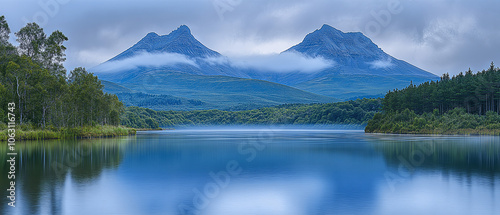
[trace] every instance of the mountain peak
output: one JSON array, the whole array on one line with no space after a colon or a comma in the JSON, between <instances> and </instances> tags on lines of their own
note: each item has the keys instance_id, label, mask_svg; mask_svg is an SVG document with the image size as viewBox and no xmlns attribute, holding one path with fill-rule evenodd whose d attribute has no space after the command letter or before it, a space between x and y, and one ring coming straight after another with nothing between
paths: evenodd
<instances>
[{"instance_id":1,"label":"mountain peak","mask_svg":"<svg viewBox=\"0 0 500 215\"><path fill-rule=\"evenodd\" d=\"M329 25L325 24L317 31L324 32L333 32L342 33L341 31Z\"/></svg>"},{"instance_id":2,"label":"mountain peak","mask_svg":"<svg viewBox=\"0 0 500 215\"><path fill-rule=\"evenodd\" d=\"M184 25L181 25L181 26L177 28L178 29L173 32L185 33L190 34L191 34L191 31L188 26Z\"/></svg>"},{"instance_id":3,"label":"mountain peak","mask_svg":"<svg viewBox=\"0 0 500 215\"><path fill-rule=\"evenodd\" d=\"M307 35L302 42L286 51L295 51L314 57L319 56L337 61L350 61L354 58L362 57L368 60L371 59L387 58L388 56L375 44L371 40L360 33L345 33L326 24L319 29Z\"/></svg>"},{"instance_id":4,"label":"mountain peak","mask_svg":"<svg viewBox=\"0 0 500 215\"><path fill-rule=\"evenodd\" d=\"M177 28L177 29L173 31L168 35L166 36L177 37L190 37L194 38L194 37L191 33L191 31L189 27L185 25L182 25Z\"/></svg>"},{"instance_id":5,"label":"mountain peak","mask_svg":"<svg viewBox=\"0 0 500 215\"><path fill-rule=\"evenodd\" d=\"M148 33L145 37L146 38L155 38L160 36L158 34L154 32L152 32Z\"/></svg>"},{"instance_id":6,"label":"mountain peak","mask_svg":"<svg viewBox=\"0 0 500 215\"><path fill-rule=\"evenodd\" d=\"M152 53L176 53L185 55L189 57L207 57L220 56L220 54L208 48L198 41L191 33L189 27L185 25L182 25L167 35L160 36L154 32L149 33L137 43L133 46L110 60L110 61L126 59L145 52Z\"/></svg>"},{"instance_id":7,"label":"mountain peak","mask_svg":"<svg viewBox=\"0 0 500 215\"><path fill-rule=\"evenodd\" d=\"M335 70L343 72L365 74L381 74L386 75L390 73L399 75L406 74L418 75L425 77L433 77L435 76L409 64L393 57L386 53L381 49L369 38L359 32L353 32L345 33L330 26L325 24L321 28L307 35L302 42L285 51L286 52L297 52L310 57L321 57L335 62L337 66Z\"/></svg>"}]
</instances>

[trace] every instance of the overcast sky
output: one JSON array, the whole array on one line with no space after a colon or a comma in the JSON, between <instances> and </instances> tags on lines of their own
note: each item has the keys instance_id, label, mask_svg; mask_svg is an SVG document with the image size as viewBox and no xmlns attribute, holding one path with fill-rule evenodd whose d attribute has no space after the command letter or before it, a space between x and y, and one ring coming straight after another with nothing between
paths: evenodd
<instances>
[{"instance_id":1,"label":"overcast sky","mask_svg":"<svg viewBox=\"0 0 500 215\"><path fill-rule=\"evenodd\" d=\"M345 32L361 31L389 54L438 75L448 72L453 75L471 68L475 71L487 68L491 61L500 62L500 1L491 0L475 1L437 0L375 0L369 1L351 0L151 0L131 1L127 0L0 0L0 15L5 15L12 31L16 32L28 22L37 21L49 35L53 30L59 30L69 37L66 66L69 70L78 66L93 67L109 59L130 47L151 31L161 35L170 33L182 24L188 25L196 38L208 47L227 56L243 56L279 53L300 42L309 33L327 24ZM11 40L16 41L12 34Z\"/></svg>"}]
</instances>

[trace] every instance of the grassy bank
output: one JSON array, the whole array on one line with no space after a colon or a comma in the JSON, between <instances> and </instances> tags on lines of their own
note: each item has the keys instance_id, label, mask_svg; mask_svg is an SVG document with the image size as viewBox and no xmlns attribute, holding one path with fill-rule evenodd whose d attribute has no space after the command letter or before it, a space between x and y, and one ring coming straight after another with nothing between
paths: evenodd
<instances>
[{"instance_id":1,"label":"grassy bank","mask_svg":"<svg viewBox=\"0 0 500 215\"><path fill-rule=\"evenodd\" d=\"M485 115L467 114L464 108L457 108L441 115L437 110L432 113L425 113L420 115L407 109L405 111L399 112L379 113L375 115L373 119L368 122L365 132L370 133L414 134L433 134L456 135L500 135L500 116L495 112L490 111Z\"/></svg>"},{"instance_id":2,"label":"grassy bank","mask_svg":"<svg viewBox=\"0 0 500 215\"><path fill-rule=\"evenodd\" d=\"M113 137L120 136L135 135L136 131L135 129L125 127L121 126L109 126L104 126L82 127L69 128L53 129L45 129L45 130L33 128L29 126L24 126L16 128L16 140L30 140L53 139L77 139L92 138ZM0 134L0 141L6 141L8 138L8 131L6 127L2 127Z\"/></svg>"}]
</instances>

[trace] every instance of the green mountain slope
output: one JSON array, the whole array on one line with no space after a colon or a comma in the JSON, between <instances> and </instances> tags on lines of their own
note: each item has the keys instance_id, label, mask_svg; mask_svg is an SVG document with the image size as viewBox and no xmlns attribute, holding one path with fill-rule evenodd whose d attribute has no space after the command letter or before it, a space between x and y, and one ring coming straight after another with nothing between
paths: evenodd
<instances>
[{"instance_id":1,"label":"green mountain slope","mask_svg":"<svg viewBox=\"0 0 500 215\"><path fill-rule=\"evenodd\" d=\"M130 81L120 84L124 87L123 92L128 93L132 91L139 92L151 95L173 95L181 100L187 100L200 101L203 105L194 105L181 108L185 110L213 109L236 110L242 110L291 103L323 103L339 101L331 97L318 95L287 86L270 82L252 79L247 79L223 76L209 76L195 75L171 71L151 71L140 75ZM160 105L155 107L148 107L158 110L179 110L179 109L166 106L161 108ZM118 84L109 84L111 90L121 96L115 89L119 89ZM125 100L126 105L130 105L130 101ZM193 104L199 104L199 102L193 102Z\"/></svg>"},{"instance_id":2,"label":"green mountain slope","mask_svg":"<svg viewBox=\"0 0 500 215\"><path fill-rule=\"evenodd\" d=\"M104 86L103 92L117 95L120 101L121 101L127 106L134 106L152 109L157 110L174 110L178 111L191 110L200 110L213 109L226 108L219 105L206 103L200 100L195 99L191 99L169 95L148 94L141 92L137 92L135 91L115 83L108 81L101 80L101 82Z\"/></svg>"},{"instance_id":3,"label":"green mountain slope","mask_svg":"<svg viewBox=\"0 0 500 215\"><path fill-rule=\"evenodd\" d=\"M109 81L101 80L100 80L104 87L103 91L107 93L113 94L122 93L134 93L133 91L127 88L115 83Z\"/></svg>"},{"instance_id":4,"label":"green mountain slope","mask_svg":"<svg viewBox=\"0 0 500 215\"><path fill-rule=\"evenodd\" d=\"M298 84L294 86L299 89L321 95L335 97L344 100L350 99L356 97L362 98L363 97L382 97L386 94L388 90L401 89L409 86L411 82L416 83L421 83L427 81L429 78L418 76L413 77L405 76L386 76L358 74L340 74L336 75L332 75L319 78Z\"/></svg>"}]
</instances>

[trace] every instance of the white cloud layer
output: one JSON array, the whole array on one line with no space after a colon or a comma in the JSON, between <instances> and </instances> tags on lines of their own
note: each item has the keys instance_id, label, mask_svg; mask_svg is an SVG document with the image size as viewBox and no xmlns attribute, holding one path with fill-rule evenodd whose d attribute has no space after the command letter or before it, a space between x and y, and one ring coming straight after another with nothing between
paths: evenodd
<instances>
[{"instance_id":1,"label":"white cloud layer","mask_svg":"<svg viewBox=\"0 0 500 215\"><path fill-rule=\"evenodd\" d=\"M294 72L303 72L308 73L320 71L325 69L331 67L335 66L335 62L325 59L321 57L311 58L298 53L288 52L284 52L286 53L267 55L261 55L240 57L230 58L229 63L234 67L244 69L252 69L264 72L275 72L279 73Z\"/></svg>"},{"instance_id":2,"label":"white cloud layer","mask_svg":"<svg viewBox=\"0 0 500 215\"><path fill-rule=\"evenodd\" d=\"M123 60L113 61L107 62L96 67L95 69L100 72L114 72L134 69L140 67L153 67L170 66L174 66L180 64L187 64L193 66L198 67L196 62L184 55L175 53L166 53L154 54L145 52Z\"/></svg>"},{"instance_id":3,"label":"white cloud layer","mask_svg":"<svg viewBox=\"0 0 500 215\"><path fill-rule=\"evenodd\" d=\"M372 69L384 69L393 67L395 65L392 63L392 59L388 58L390 59L380 60L373 61L368 63Z\"/></svg>"},{"instance_id":4,"label":"white cloud layer","mask_svg":"<svg viewBox=\"0 0 500 215\"><path fill-rule=\"evenodd\" d=\"M311 58L298 53L288 52L280 54L247 56L243 57L235 57L231 58L225 57L196 58L194 59L182 54L172 53L161 53L157 54L144 52L124 60L106 62L94 68L95 71L100 72L116 72L125 70L129 70L141 67L151 67L174 66L182 64L192 65L190 66L200 67L197 62L203 61L208 63L212 66L223 65L229 65L236 69L247 69L256 70L262 72L273 72L277 73L296 72L301 72L308 73L320 71L335 65L335 62L325 59L321 57Z\"/></svg>"}]
</instances>

